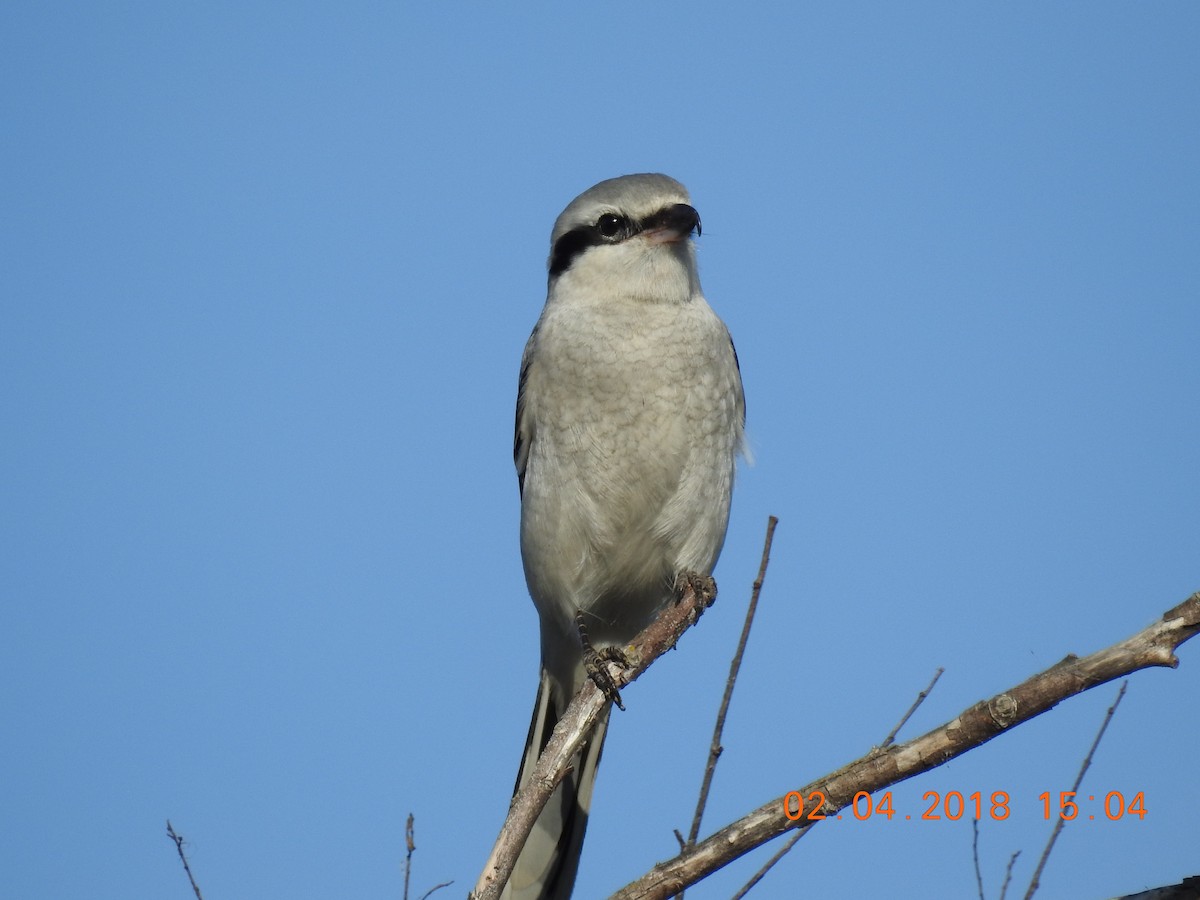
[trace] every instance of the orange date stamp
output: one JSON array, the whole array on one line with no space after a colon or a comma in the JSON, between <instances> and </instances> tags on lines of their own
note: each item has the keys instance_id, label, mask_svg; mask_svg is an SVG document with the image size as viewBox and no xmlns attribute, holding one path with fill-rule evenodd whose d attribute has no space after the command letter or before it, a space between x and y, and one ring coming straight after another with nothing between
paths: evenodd
<instances>
[{"instance_id":1,"label":"orange date stamp","mask_svg":"<svg viewBox=\"0 0 1200 900\"><path fill-rule=\"evenodd\" d=\"M953 821L965 819L1004 821L1009 818L1013 810L1013 802L1008 792L998 790L986 795L979 791L968 793L953 790L948 792L928 791L923 795L924 807L905 814L895 808L892 792L887 791L877 796L861 790L844 809L850 813L847 817L861 822L881 818L886 820ZM1146 819L1145 792L1140 790L1128 798L1121 791L1110 791L1102 795L1081 795L1075 791L1063 791L1056 794L1047 791L1037 795L1035 809L1044 819L1117 821L1127 818ZM830 805L824 792L816 790L805 795L798 791L789 792L784 796L783 813L789 821L816 822L825 819L843 820L842 812Z\"/></svg>"}]
</instances>

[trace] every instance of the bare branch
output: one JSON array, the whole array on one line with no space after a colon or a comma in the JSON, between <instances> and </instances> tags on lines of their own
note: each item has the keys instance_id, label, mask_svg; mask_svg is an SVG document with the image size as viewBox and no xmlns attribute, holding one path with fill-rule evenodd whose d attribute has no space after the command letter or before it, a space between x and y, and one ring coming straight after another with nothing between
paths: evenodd
<instances>
[{"instance_id":1,"label":"bare branch","mask_svg":"<svg viewBox=\"0 0 1200 900\"><path fill-rule=\"evenodd\" d=\"M169 820L167 820L167 835L175 844L177 851L194 893L197 900L203 900L200 889L192 874L188 860L184 850L184 840L183 836L175 832Z\"/></svg>"},{"instance_id":2,"label":"bare branch","mask_svg":"<svg viewBox=\"0 0 1200 900\"><path fill-rule=\"evenodd\" d=\"M802 797L819 790L827 799L823 813L828 816L849 805L859 791L875 792L940 765L1049 710L1068 697L1145 668L1160 666L1174 668L1178 665L1175 649L1200 631L1200 591L1147 628L1125 640L1083 658L1069 656L1056 665L1001 694L970 707L953 720L916 739L867 756L801 789ZM798 824L785 817L784 797L777 797L678 856L655 866L649 873L614 894L615 900L662 900Z\"/></svg>"},{"instance_id":3,"label":"bare branch","mask_svg":"<svg viewBox=\"0 0 1200 900\"><path fill-rule=\"evenodd\" d=\"M529 779L515 795L496 843L471 896L475 900L496 900L506 882L538 815L569 768L572 760L592 730L606 702L604 696L592 680L588 679L569 705L554 730ZM712 579L680 579L682 590L680 601L670 605L623 650L630 668L608 659L602 661L617 689L634 681L657 658L675 645L679 638L715 599L716 587Z\"/></svg>"},{"instance_id":4,"label":"bare branch","mask_svg":"<svg viewBox=\"0 0 1200 900\"><path fill-rule=\"evenodd\" d=\"M1115 713L1126 691L1128 684L1127 679L1122 684L1112 706L1108 709L1094 740L1081 766L1071 790L1072 796L1078 791L1080 785L1104 734ZM1060 815L1057 819L1051 835L1035 869L1025 896L1025 900L1032 900L1040 884L1040 878L1056 841L1066 823L1065 819Z\"/></svg>"}]
</instances>

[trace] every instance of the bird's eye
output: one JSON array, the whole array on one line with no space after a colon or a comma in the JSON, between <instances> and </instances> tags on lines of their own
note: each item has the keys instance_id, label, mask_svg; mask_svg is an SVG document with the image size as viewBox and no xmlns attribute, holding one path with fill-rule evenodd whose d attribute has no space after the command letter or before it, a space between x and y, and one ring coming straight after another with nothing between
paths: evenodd
<instances>
[{"instance_id":1,"label":"bird's eye","mask_svg":"<svg viewBox=\"0 0 1200 900\"><path fill-rule=\"evenodd\" d=\"M597 222L597 229L601 236L608 238L612 238L618 236L622 231L625 223L623 218L615 214L608 213L601 216Z\"/></svg>"}]
</instances>

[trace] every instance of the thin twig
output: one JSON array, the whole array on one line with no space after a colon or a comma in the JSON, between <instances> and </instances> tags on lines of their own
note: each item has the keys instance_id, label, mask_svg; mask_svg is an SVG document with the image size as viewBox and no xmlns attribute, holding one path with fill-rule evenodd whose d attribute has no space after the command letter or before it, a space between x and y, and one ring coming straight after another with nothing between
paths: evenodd
<instances>
[{"instance_id":1,"label":"thin twig","mask_svg":"<svg viewBox=\"0 0 1200 900\"><path fill-rule=\"evenodd\" d=\"M452 885L455 881L451 880L434 886L421 897L420 900L425 900L436 891L442 888Z\"/></svg>"},{"instance_id":2,"label":"thin twig","mask_svg":"<svg viewBox=\"0 0 1200 900\"><path fill-rule=\"evenodd\" d=\"M1021 852L1019 849L1012 854L1006 867L1005 877L1000 895L999 900L1005 900L1007 890L1011 881L1015 863Z\"/></svg>"},{"instance_id":3,"label":"thin twig","mask_svg":"<svg viewBox=\"0 0 1200 900\"><path fill-rule=\"evenodd\" d=\"M797 830L779 851L771 857L733 897L732 900L740 900L748 894L767 873L772 868L791 850L798 841L808 833L809 827L805 827Z\"/></svg>"},{"instance_id":4,"label":"thin twig","mask_svg":"<svg viewBox=\"0 0 1200 900\"><path fill-rule=\"evenodd\" d=\"M403 900L408 900L409 896L409 887L411 871L412 857L415 850L414 831L414 815L410 812L407 818L405 831L406 853L404 868L404 879Z\"/></svg>"},{"instance_id":5,"label":"thin twig","mask_svg":"<svg viewBox=\"0 0 1200 900\"><path fill-rule=\"evenodd\" d=\"M980 900L986 900L985 896L980 864L979 851L979 827L978 820L973 818L972 821L973 837L972 846L974 867L977 883L978 893Z\"/></svg>"},{"instance_id":6,"label":"thin twig","mask_svg":"<svg viewBox=\"0 0 1200 900\"><path fill-rule=\"evenodd\" d=\"M188 860L184 850L184 837L175 832L169 820L167 820L167 834L175 844L177 851L194 893L197 900L203 900L200 889L192 874Z\"/></svg>"},{"instance_id":7,"label":"thin twig","mask_svg":"<svg viewBox=\"0 0 1200 900\"><path fill-rule=\"evenodd\" d=\"M920 692L912 705L902 718L887 736L879 748L884 750L893 744L898 733L929 695L944 671L944 667L939 667L928 686Z\"/></svg>"},{"instance_id":8,"label":"thin twig","mask_svg":"<svg viewBox=\"0 0 1200 900\"><path fill-rule=\"evenodd\" d=\"M695 846L717 762L723 750L721 743L725 721L755 615L768 564L775 529L779 521L773 514L768 520L760 566L757 577L753 584L751 596L739 641L730 665L730 669L716 721L698 800L685 849Z\"/></svg>"},{"instance_id":9,"label":"thin twig","mask_svg":"<svg viewBox=\"0 0 1200 900\"><path fill-rule=\"evenodd\" d=\"M1128 684L1127 680L1122 682L1121 687L1112 705L1107 712L1092 744L1081 766L1071 790L1072 796L1077 792L1090 765L1094 754L1126 691ZM1057 820L1033 874L1030 884L1025 895L1025 900L1032 900L1040 884L1040 878L1055 843L1067 820L1060 815Z\"/></svg>"}]
</instances>

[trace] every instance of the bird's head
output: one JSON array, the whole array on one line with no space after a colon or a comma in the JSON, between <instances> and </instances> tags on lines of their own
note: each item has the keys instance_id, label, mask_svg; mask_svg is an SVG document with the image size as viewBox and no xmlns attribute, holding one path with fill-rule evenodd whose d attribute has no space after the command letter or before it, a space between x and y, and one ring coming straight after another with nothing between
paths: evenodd
<instances>
[{"instance_id":1,"label":"bird's head","mask_svg":"<svg viewBox=\"0 0 1200 900\"><path fill-rule=\"evenodd\" d=\"M612 294L641 300L682 302L700 292L692 233L700 234L700 218L682 184L662 174L635 174L606 180L590 188L570 203L556 221L551 238L551 250L548 263L550 292L567 288L585 291L592 295Z\"/></svg>"}]
</instances>

